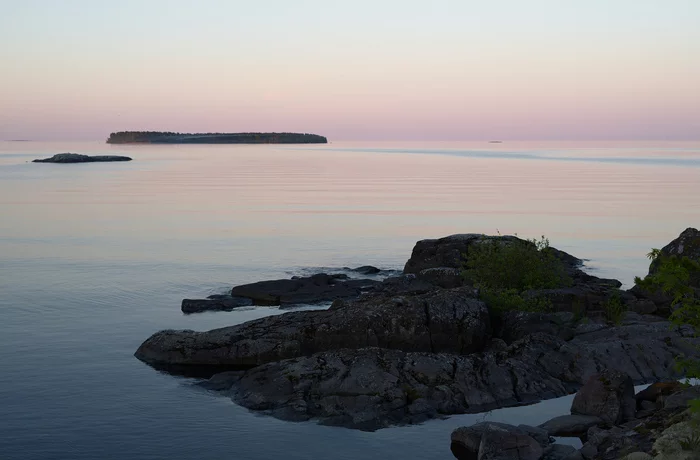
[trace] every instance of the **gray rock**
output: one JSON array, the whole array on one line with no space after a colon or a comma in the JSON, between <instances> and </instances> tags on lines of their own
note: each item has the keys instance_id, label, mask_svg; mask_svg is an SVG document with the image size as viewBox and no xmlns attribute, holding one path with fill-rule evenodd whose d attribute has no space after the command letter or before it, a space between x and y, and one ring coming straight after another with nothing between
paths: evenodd
<instances>
[{"instance_id":1,"label":"gray rock","mask_svg":"<svg viewBox=\"0 0 700 460\"><path fill-rule=\"evenodd\" d=\"M613 370L605 370L600 373L592 375L574 398L571 409L572 414L597 416L609 423L618 424L633 418L636 411L636 405L633 382L630 376L622 372Z\"/></svg>"},{"instance_id":2,"label":"gray rock","mask_svg":"<svg viewBox=\"0 0 700 460\"><path fill-rule=\"evenodd\" d=\"M544 450L542 460L564 460L573 454L578 451L573 446L560 444L553 444Z\"/></svg>"},{"instance_id":3,"label":"gray rock","mask_svg":"<svg viewBox=\"0 0 700 460\"><path fill-rule=\"evenodd\" d=\"M548 431L551 436L576 437L580 437L586 434L589 428L606 423L600 417L585 415L562 415L554 418L539 426Z\"/></svg>"},{"instance_id":4,"label":"gray rock","mask_svg":"<svg viewBox=\"0 0 700 460\"><path fill-rule=\"evenodd\" d=\"M227 372L219 373L214 375L208 380L198 383L198 385L206 389L214 391L222 391L229 390L233 385L236 382L242 377L243 373L242 371L229 371Z\"/></svg>"},{"instance_id":5,"label":"gray rock","mask_svg":"<svg viewBox=\"0 0 700 460\"><path fill-rule=\"evenodd\" d=\"M181 311L187 314L198 313L206 311L230 311L236 308L246 306L250 306L253 304L250 299L241 297L223 296L217 296L216 298L200 299L183 299L181 306Z\"/></svg>"},{"instance_id":6,"label":"gray rock","mask_svg":"<svg viewBox=\"0 0 700 460\"><path fill-rule=\"evenodd\" d=\"M422 270L417 275L418 278L440 288L452 288L459 287L465 284L461 270L456 268L446 267L435 267Z\"/></svg>"},{"instance_id":7,"label":"gray rock","mask_svg":"<svg viewBox=\"0 0 700 460\"><path fill-rule=\"evenodd\" d=\"M368 290L379 284L377 280L363 279L348 279L346 275L330 275L321 273L308 277L297 277L293 279L287 279L264 281L233 287L230 296L250 299L254 305L271 306L297 304L309 304L333 301L337 299L356 298L363 292Z\"/></svg>"},{"instance_id":8,"label":"gray rock","mask_svg":"<svg viewBox=\"0 0 700 460\"><path fill-rule=\"evenodd\" d=\"M485 432L481 439L479 451L478 460L540 460L543 454L543 449L541 445L530 436L517 433L491 430Z\"/></svg>"},{"instance_id":9,"label":"gray rock","mask_svg":"<svg viewBox=\"0 0 700 460\"><path fill-rule=\"evenodd\" d=\"M525 425L515 426L503 423L493 422L483 422L471 426L458 428L451 433L451 450L454 456L459 459L504 458L502 459L519 458L516 454L521 453L525 458L529 458L530 452L539 453L550 444L546 431L538 428ZM499 440L503 442L504 449L503 457L496 456L496 448L494 444ZM538 444L539 450L535 448L534 444Z\"/></svg>"},{"instance_id":10,"label":"gray rock","mask_svg":"<svg viewBox=\"0 0 700 460\"><path fill-rule=\"evenodd\" d=\"M661 256L670 256L687 257L695 261L700 261L700 231L694 228L687 228L675 239L661 249ZM660 312L665 314L669 314L671 310L672 296L661 291L653 292L643 289L636 285L629 291L639 298L648 300L654 303ZM700 272L690 274L689 284L693 287L700 288ZM659 259L650 262L649 275L655 274L658 270L659 264Z\"/></svg>"},{"instance_id":11,"label":"gray rock","mask_svg":"<svg viewBox=\"0 0 700 460\"><path fill-rule=\"evenodd\" d=\"M517 426L498 422L482 422L470 426L457 428L451 433L451 440L453 444L457 444L458 449L468 451L470 455L477 456L482 436L489 431L495 431L530 436L539 444L544 448L550 445L550 439L547 431L541 428L522 424Z\"/></svg>"},{"instance_id":12,"label":"gray rock","mask_svg":"<svg viewBox=\"0 0 700 460\"><path fill-rule=\"evenodd\" d=\"M386 279L379 285L374 288L370 294L376 296L399 295L413 295L424 294L436 290L436 286L423 279L419 279L415 274L405 274L398 276L390 277Z\"/></svg>"},{"instance_id":13,"label":"gray rock","mask_svg":"<svg viewBox=\"0 0 700 460\"><path fill-rule=\"evenodd\" d=\"M495 241L502 244L533 244L514 236L489 236L481 234L456 234L442 238L422 240L417 242L414 247L410 258L403 269L405 274L417 274L426 269L442 267L447 267L461 270L467 260L470 246L474 244L480 244L490 241ZM548 248L554 255L568 266L572 268L580 266L582 261L562 251L552 248Z\"/></svg>"},{"instance_id":14,"label":"gray rock","mask_svg":"<svg viewBox=\"0 0 700 460\"><path fill-rule=\"evenodd\" d=\"M575 319L573 314L568 312L554 313L547 313L516 311L509 311L500 315L500 327L496 334L507 343L511 343L534 333L546 333L563 339L564 340L569 340L574 337L574 327Z\"/></svg>"},{"instance_id":15,"label":"gray rock","mask_svg":"<svg viewBox=\"0 0 700 460\"><path fill-rule=\"evenodd\" d=\"M274 361L343 348L377 347L412 351L468 353L484 349L490 335L490 322L488 310L482 302L469 297L470 291L461 289L437 291L419 296L369 299L365 301L338 303L330 310L292 312L206 332L165 330L155 334L139 347L135 355L143 361L158 367L218 367L223 370L233 368L246 368Z\"/></svg>"},{"instance_id":16,"label":"gray rock","mask_svg":"<svg viewBox=\"0 0 700 460\"><path fill-rule=\"evenodd\" d=\"M600 369L635 370L636 381L677 377L674 358L682 352L698 357L697 338L684 339L665 321L650 321L640 316L619 326L604 326L576 336L569 341L543 333L533 333L514 342L504 350L479 351L479 347L488 343L488 313L481 302L465 297L467 287L416 296L401 296L339 303L329 311L295 312L202 333L190 331L165 331L155 334L138 349L137 356L155 366L180 371L258 367L249 370L231 388L229 395L243 406L289 420L317 419L322 423L372 430L386 426L415 423L440 415L481 412L571 394ZM558 429L546 426L552 435L560 434Z\"/></svg>"},{"instance_id":17,"label":"gray rock","mask_svg":"<svg viewBox=\"0 0 700 460\"><path fill-rule=\"evenodd\" d=\"M653 460L652 456L646 453L642 452L635 452L628 454L620 460Z\"/></svg>"},{"instance_id":18,"label":"gray rock","mask_svg":"<svg viewBox=\"0 0 700 460\"><path fill-rule=\"evenodd\" d=\"M700 399L700 386L694 386L671 395L665 398L663 403L664 409L672 409L679 408L688 407L690 401L696 399Z\"/></svg>"},{"instance_id":19,"label":"gray rock","mask_svg":"<svg viewBox=\"0 0 700 460\"><path fill-rule=\"evenodd\" d=\"M366 266L361 266L351 270L360 274L365 275L370 275L379 274L382 270L376 267L368 265L364 265Z\"/></svg>"},{"instance_id":20,"label":"gray rock","mask_svg":"<svg viewBox=\"0 0 700 460\"><path fill-rule=\"evenodd\" d=\"M598 453L598 448L595 446L589 443L585 443L579 451L582 457L587 460L592 460Z\"/></svg>"},{"instance_id":21,"label":"gray rock","mask_svg":"<svg viewBox=\"0 0 700 460\"><path fill-rule=\"evenodd\" d=\"M585 460L580 450L576 450L564 458L563 460Z\"/></svg>"},{"instance_id":22,"label":"gray rock","mask_svg":"<svg viewBox=\"0 0 700 460\"><path fill-rule=\"evenodd\" d=\"M639 403L640 409L640 410L647 411L652 411L656 409L657 408L656 403L650 401L644 400Z\"/></svg>"},{"instance_id":23,"label":"gray rock","mask_svg":"<svg viewBox=\"0 0 700 460\"><path fill-rule=\"evenodd\" d=\"M684 460L697 459L699 456L697 452L688 451L684 449L681 443L686 440L690 439L697 435L697 430L693 426L691 422L682 422L673 425L666 429L656 440L653 446L653 450L658 453L657 459L662 460Z\"/></svg>"},{"instance_id":24,"label":"gray rock","mask_svg":"<svg viewBox=\"0 0 700 460\"><path fill-rule=\"evenodd\" d=\"M132 160L132 158L124 156L107 155L93 156L71 153L61 153L45 159L36 159L32 162L43 163L76 163L99 162L107 162L130 161Z\"/></svg>"}]
</instances>

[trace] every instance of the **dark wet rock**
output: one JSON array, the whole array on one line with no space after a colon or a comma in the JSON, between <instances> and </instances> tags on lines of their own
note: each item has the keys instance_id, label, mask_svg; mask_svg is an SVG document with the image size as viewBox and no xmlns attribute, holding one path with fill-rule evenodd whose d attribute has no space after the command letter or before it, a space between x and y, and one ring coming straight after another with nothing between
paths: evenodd
<instances>
[{"instance_id":1,"label":"dark wet rock","mask_svg":"<svg viewBox=\"0 0 700 460\"><path fill-rule=\"evenodd\" d=\"M551 436L576 437L581 437L585 435L591 427L601 425L605 423L600 417L585 415L563 415L554 418L539 426L548 431Z\"/></svg>"},{"instance_id":2,"label":"dark wet rock","mask_svg":"<svg viewBox=\"0 0 700 460\"><path fill-rule=\"evenodd\" d=\"M132 160L132 158L124 156L107 155L93 156L71 153L61 153L45 159L36 159L32 162L43 163L76 163L99 162L107 162L130 161Z\"/></svg>"},{"instance_id":3,"label":"dark wet rock","mask_svg":"<svg viewBox=\"0 0 700 460\"><path fill-rule=\"evenodd\" d=\"M251 299L241 297L223 296L216 295L216 297L204 299L183 299L181 306L182 312L187 314L196 313L207 311L230 311L238 307L251 306L253 303Z\"/></svg>"},{"instance_id":4,"label":"dark wet rock","mask_svg":"<svg viewBox=\"0 0 700 460\"><path fill-rule=\"evenodd\" d=\"M573 401L571 409L572 414L597 416L609 423L616 424L635 418L636 406L633 379L623 372L612 370L606 370L591 376L585 384L577 393Z\"/></svg>"},{"instance_id":5,"label":"dark wet rock","mask_svg":"<svg viewBox=\"0 0 700 460\"><path fill-rule=\"evenodd\" d=\"M479 452L478 460L540 460L543 454L543 448L531 437L527 435L510 432L494 431L486 431L482 437Z\"/></svg>"},{"instance_id":6,"label":"dark wet rock","mask_svg":"<svg viewBox=\"0 0 700 460\"><path fill-rule=\"evenodd\" d=\"M656 403L651 401L644 400L638 402L638 406L641 411L651 411L656 409L657 407Z\"/></svg>"},{"instance_id":7,"label":"dark wet rock","mask_svg":"<svg viewBox=\"0 0 700 460\"><path fill-rule=\"evenodd\" d=\"M421 271L417 276L420 280L425 281L435 286L442 288L452 288L459 287L465 284L461 270L455 268L445 267L437 267L433 268L429 268Z\"/></svg>"},{"instance_id":8,"label":"dark wet rock","mask_svg":"<svg viewBox=\"0 0 700 460\"><path fill-rule=\"evenodd\" d=\"M579 450L579 452L584 459L587 460L593 460L594 458L598 453L598 448L594 445L589 443L585 443Z\"/></svg>"},{"instance_id":9,"label":"dark wet rock","mask_svg":"<svg viewBox=\"0 0 700 460\"><path fill-rule=\"evenodd\" d=\"M468 353L483 349L490 336L490 323L488 311L483 303L469 296L471 291L458 289L432 292L424 295L373 299L337 304L330 310L294 312L260 319L239 325L203 332L166 330L155 334L141 345L135 354L139 359L156 366L217 366L223 368L243 368L324 351L344 348L379 347L412 351Z\"/></svg>"},{"instance_id":10,"label":"dark wet rock","mask_svg":"<svg viewBox=\"0 0 700 460\"><path fill-rule=\"evenodd\" d=\"M404 295L413 295L424 294L436 290L436 286L431 283L412 274L408 274L388 278L374 288L368 295L375 296Z\"/></svg>"},{"instance_id":11,"label":"dark wet rock","mask_svg":"<svg viewBox=\"0 0 700 460\"><path fill-rule=\"evenodd\" d=\"M573 447L573 446L561 444L552 444L544 450L542 460L564 460L578 450Z\"/></svg>"},{"instance_id":12,"label":"dark wet rock","mask_svg":"<svg viewBox=\"0 0 700 460\"><path fill-rule=\"evenodd\" d=\"M363 266L352 269L351 270L360 274L365 275L373 275L378 274L383 271L382 270L376 267L368 265L364 266Z\"/></svg>"},{"instance_id":13,"label":"dark wet rock","mask_svg":"<svg viewBox=\"0 0 700 460\"><path fill-rule=\"evenodd\" d=\"M574 391L602 368L631 373L636 383L677 376L674 358L683 350L697 357L698 349L670 327L668 322L633 315L619 326L600 325L580 332L569 341L541 332L532 333L514 342L504 351L479 352L489 341L488 313L482 303L465 296L467 287L421 295L341 302L329 311L297 312L261 319L237 326L201 333L190 331L163 331L152 336L137 350L137 357L155 366L176 366L232 368L256 367L247 371L231 388L230 395L242 406L288 420L318 419L321 423L364 429L374 429L396 424L416 423L442 415L481 412L565 395Z\"/></svg>"},{"instance_id":14,"label":"dark wet rock","mask_svg":"<svg viewBox=\"0 0 700 460\"><path fill-rule=\"evenodd\" d=\"M627 310L641 314L652 314L658 312L658 306L652 300L643 298L635 298L625 302L625 306Z\"/></svg>"},{"instance_id":15,"label":"dark wet rock","mask_svg":"<svg viewBox=\"0 0 700 460\"><path fill-rule=\"evenodd\" d=\"M208 390L217 391L223 391L228 390L243 376L243 371L229 371L216 374L207 380L199 383L198 385Z\"/></svg>"},{"instance_id":16,"label":"dark wet rock","mask_svg":"<svg viewBox=\"0 0 700 460\"><path fill-rule=\"evenodd\" d=\"M675 239L661 249L661 256L668 256L687 257L692 260L700 262L700 231L694 228L687 228ZM666 293L659 291L653 292L635 285L630 291L639 299L647 300L652 302L657 306L658 312L666 316L671 313L672 296ZM700 288L700 272L691 273L689 285L695 288ZM658 270L659 264L659 259L650 262L649 275L655 274Z\"/></svg>"},{"instance_id":17,"label":"dark wet rock","mask_svg":"<svg viewBox=\"0 0 700 460\"><path fill-rule=\"evenodd\" d=\"M491 236L480 234L457 234L437 239L427 239L418 241L414 247L410 258L405 265L404 273L418 274L425 269L444 267L457 269L461 270L468 259L469 249L473 244L482 244L486 242L497 242L503 244L534 244L514 236ZM581 260L563 251L551 247L545 250L553 253L555 257L563 262L568 269L577 271L582 264ZM583 277L591 276L581 272Z\"/></svg>"},{"instance_id":18,"label":"dark wet rock","mask_svg":"<svg viewBox=\"0 0 700 460\"><path fill-rule=\"evenodd\" d=\"M672 256L687 257L695 261L700 261L700 231L694 228L687 228L675 239L661 249L661 255L666 256ZM650 264L649 273L652 274L658 270L658 260L655 260Z\"/></svg>"},{"instance_id":19,"label":"dark wet rock","mask_svg":"<svg viewBox=\"0 0 700 460\"><path fill-rule=\"evenodd\" d=\"M459 459L474 459L489 458L493 459L530 458L528 455L539 453L536 459L540 458L543 449L550 445L549 435L543 430L538 428L525 425L516 426L503 423L491 422L483 422L471 426L458 428L451 433L451 450L454 456ZM498 447L494 444L500 440L503 444L502 457L496 456ZM523 457L517 457L518 446ZM509 452L515 449L517 452Z\"/></svg>"},{"instance_id":20,"label":"dark wet rock","mask_svg":"<svg viewBox=\"0 0 700 460\"><path fill-rule=\"evenodd\" d=\"M417 274L426 269L441 267L447 267L461 269L466 261L465 256L467 254L469 246L479 239L490 238L480 234L459 234L437 239L426 239L417 242L414 247L410 258L405 265L404 269L404 273L409 274Z\"/></svg>"},{"instance_id":21,"label":"dark wet rock","mask_svg":"<svg viewBox=\"0 0 700 460\"><path fill-rule=\"evenodd\" d=\"M254 305L265 306L272 306L298 304L311 304L355 297L379 284L377 280L363 279L348 279L347 275L330 275L321 273L308 277L296 277L292 279L283 279L258 282L234 287L231 291L232 297L241 297L250 299Z\"/></svg>"},{"instance_id":22,"label":"dark wet rock","mask_svg":"<svg viewBox=\"0 0 700 460\"><path fill-rule=\"evenodd\" d=\"M587 284L579 283L572 286L552 289L543 289L526 291L523 296L527 298L543 298L549 301L552 306L552 310L557 312L562 311L573 312L580 315L584 315L588 312L601 309L603 304L615 293L618 292L617 286L610 285L605 283L599 283L596 279Z\"/></svg>"},{"instance_id":23,"label":"dark wet rock","mask_svg":"<svg viewBox=\"0 0 700 460\"><path fill-rule=\"evenodd\" d=\"M534 243L512 236L489 236L477 234L459 234L437 239L421 240L414 246L412 254L404 268L405 274L415 274L418 278L438 287L452 287L472 284L462 271L469 258L470 249L475 245L494 243L505 245L521 244L534 246ZM544 250L551 253L563 264L563 268L570 279L571 285L552 289L543 289L528 291L522 294L526 297L544 298L551 303L553 311L569 311L584 315L587 311L600 310L603 304L614 294L619 294L620 281L612 279L601 279L581 271L582 260L555 248L550 247Z\"/></svg>"},{"instance_id":24,"label":"dark wet rock","mask_svg":"<svg viewBox=\"0 0 700 460\"><path fill-rule=\"evenodd\" d=\"M511 343L534 333L547 333L561 338L565 340L569 340L573 338L576 319L573 313L568 312L552 313L529 312L517 311L510 311L500 315L498 325L494 325L496 335L507 343Z\"/></svg>"},{"instance_id":25,"label":"dark wet rock","mask_svg":"<svg viewBox=\"0 0 700 460\"><path fill-rule=\"evenodd\" d=\"M634 337L629 331L642 330L636 323L578 336L568 342L547 334L536 333L512 343L505 352L474 353L467 355L409 352L377 348L341 349L268 364L249 370L231 390L231 397L240 404L254 410L262 410L278 418L301 420L316 419L323 423L365 429L374 429L396 424L409 424L442 414L474 413L566 395L577 388L599 369L636 366L640 380L675 375L674 356L677 351L651 328ZM645 343L653 352L641 351L634 340ZM662 322L664 334L669 333L667 322Z\"/></svg>"}]
</instances>

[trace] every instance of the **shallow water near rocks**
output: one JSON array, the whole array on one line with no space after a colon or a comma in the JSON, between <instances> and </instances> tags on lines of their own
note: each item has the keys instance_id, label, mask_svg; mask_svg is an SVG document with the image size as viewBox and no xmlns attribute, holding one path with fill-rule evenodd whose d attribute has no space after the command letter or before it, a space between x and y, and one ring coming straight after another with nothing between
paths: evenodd
<instances>
[{"instance_id":1,"label":"shallow water near rocks","mask_svg":"<svg viewBox=\"0 0 700 460\"><path fill-rule=\"evenodd\" d=\"M379 458L449 459L449 433L456 427L486 419L533 425L568 412L571 397L483 414L456 416L415 426L390 428L368 433L304 423L288 423L246 411L225 398L192 385L197 381L158 373L131 356L140 343L152 333L163 328L211 329L283 312L275 308L247 308L229 312L182 316L179 301L222 292L236 284L316 272L318 268L370 265L401 270L416 240L463 232L517 234L524 238L546 235L554 246L586 259L590 272L631 284L634 275L646 274L648 250L666 244L686 227L700 224L700 143L651 144L589 143L330 144L323 146L111 146L100 143L0 142L0 421L0 459L156 459ZM135 160L128 163L32 164L30 160L64 152L125 155Z\"/></svg>"}]
</instances>

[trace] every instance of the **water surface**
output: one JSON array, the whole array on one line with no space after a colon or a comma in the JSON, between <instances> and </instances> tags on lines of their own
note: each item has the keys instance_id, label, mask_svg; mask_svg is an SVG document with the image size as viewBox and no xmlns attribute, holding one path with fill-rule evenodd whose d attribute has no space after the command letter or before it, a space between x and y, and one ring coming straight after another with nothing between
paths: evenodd
<instances>
[{"instance_id":1,"label":"water surface","mask_svg":"<svg viewBox=\"0 0 700 460\"><path fill-rule=\"evenodd\" d=\"M568 399L549 401L536 406L471 415L366 433L308 423L289 423L250 413L226 399L192 386L194 381L158 373L133 358L132 353L145 338L161 328L210 329L281 312L273 308L252 308L233 312L183 316L178 309L181 299L223 292L234 284L311 272L314 268L370 265L401 270L416 240L463 232L517 234L523 237L547 236L554 246L586 259L590 272L631 283L634 276L646 273L648 249L663 246L687 226L700 226L700 143L525 143L333 144L308 146L237 145L137 146L78 143L0 142L0 421L0 459L149 459L388 458L449 459L449 431L485 417L520 423L538 423L568 410ZM133 157L133 162L62 165L29 163L33 159L67 151L90 154L121 154Z\"/></svg>"}]
</instances>

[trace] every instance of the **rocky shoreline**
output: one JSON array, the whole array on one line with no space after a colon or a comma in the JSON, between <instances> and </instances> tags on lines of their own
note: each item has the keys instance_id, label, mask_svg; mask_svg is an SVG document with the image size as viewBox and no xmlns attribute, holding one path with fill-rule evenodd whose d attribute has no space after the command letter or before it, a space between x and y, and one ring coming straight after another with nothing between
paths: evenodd
<instances>
[{"instance_id":1,"label":"rocky shoreline","mask_svg":"<svg viewBox=\"0 0 700 460\"><path fill-rule=\"evenodd\" d=\"M481 244L522 245L533 244L514 237L465 234L418 242L401 275L379 279L357 279L337 274L319 274L304 278L260 282L233 288L230 294L208 299L183 301L182 311L228 310L245 305L286 305L333 301L329 310L297 311L206 332L164 330L153 335L140 346L134 356L151 366L175 373L212 377L201 385L223 393L242 406L288 421L315 420L324 424L367 430L412 423L453 414L484 412L496 408L527 404L574 393L595 375L618 371L637 384L675 379L681 376L675 365L677 356L699 357L698 341L692 328L672 326L669 321L670 303L663 296L638 289L623 291L619 281L594 277L581 270L581 260L555 248L545 248L563 267L570 282L565 286L527 291L522 296L547 300L547 311L498 311L462 270ZM700 232L689 228L663 250L680 254L700 239ZM622 310L615 322L608 315L611 302ZM578 419L579 425L588 428L591 420ZM499 458L479 454L478 459Z\"/></svg>"}]
</instances>

